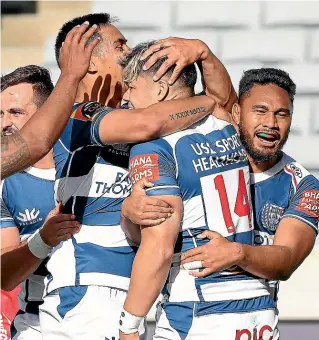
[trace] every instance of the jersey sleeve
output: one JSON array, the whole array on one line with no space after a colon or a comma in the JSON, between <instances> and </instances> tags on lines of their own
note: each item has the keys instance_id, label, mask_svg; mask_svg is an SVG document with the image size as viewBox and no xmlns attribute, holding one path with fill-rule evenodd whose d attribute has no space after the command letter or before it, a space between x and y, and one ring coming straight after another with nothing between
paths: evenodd
<instances>
[{"instance_id":1,"label":"jersey sleeve","mask_svg":"<svg viewBox=\"0 0 319 340\"><path fill-rule=\"evenodd\" d=\"M176 162L173 155L173 151L170 145L164 139L160 139L155 141L140 144L136 145L132 148L130 156L129 169L130 178L133 184L144 178L153 183L153 187L146 189L147 195L151 196L166 195L181 196L181 192L177 182Z\"/></svg>"},{"instance_id":2,"label":"jersey sleeve","mask_svg":"<svg viewBox=\"0 0 319 340\"><path fill-rule=\"evenodd\" d=\"M1 201L1 209L0 224L0 228L15 227L17 227L12 215L6 203L6 188L4 183L2 182L0 187L1 195L0 199Z\"/></svg>"},{"instance_id":3,"label":"jersey sleeve","mask_svg":"<svg viewBox=\"0 0 319 340\"><path fill-rule=\"evenodd\" d=\"M292 197L287 210L285 212L282 218L289 217L293 217L298 219L307 224L314 229L316 233L318 233L319 213L319 182L314 176L310 175L302 180L297 187L295 194Z\"/></svg>"},{"instance_id":4,"label":"jersey sleeve","mask_svg":"<svg viewBox=\"0 0 319 340\"><path fill-rule=\"evenodd\" d=\"M99 134L99 125L104 116L113 110L112 108L106 107L100 103L96 102L88 102L74 105L72 114L65 129L64 130L59 140L65 149L71 152L83 146L96 145L103 146L100 139Z\"/></svg>"},{"instance_id":5,"label":"jersey sleeve","mask_svg":"<svg viewBox=\"0 0 319 340\"><path fill-rule=\"evenodd\" d=\"M60 138L54 146L54 159L58 178L66 162L71 156L72 152L81 147L93 145L103 146L99 136L99 126L102 118L114 109L106 107L97 102L85 102L87 103L75 104L72 110L73 112Z\"/></svg>"}]
</instances>

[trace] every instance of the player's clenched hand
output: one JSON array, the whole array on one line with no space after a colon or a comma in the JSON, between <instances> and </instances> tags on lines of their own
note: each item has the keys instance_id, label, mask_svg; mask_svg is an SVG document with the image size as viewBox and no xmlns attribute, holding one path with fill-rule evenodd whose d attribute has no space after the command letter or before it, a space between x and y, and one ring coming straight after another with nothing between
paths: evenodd
<instances>
[{"instance_id":1,"label":"player's clenched hand","mask_svg":"<svg viewBox=\"0 0 319 340\"><path fill-rule=\"evenodd\" d=\"M58 245L62 241L68 240L75 233L79 232L80 228L80 223L75 220L75 216L70 214L61 214L62 208L61 204L54 209L49 213L40 231L40 235L44 243L49 246L54 247Z\"/></svg>"},{"instance_id":2,"label":"player's clenched hand","mask_svg":"<svg viewBox=\"0 0 319 340\"><path fill-rule=\"evenodd\" d=\"M243 271L236 267L231 269L240 259L242 255L242 249L239 243L229 241L217 232L210 231L206 231L196 237L202 239L207 238L211 240L207 244L192 249L182 254L181 261L181 268L191 270L205 268L199 272L190 272L190 275L197 277L204 277L218 271L228 269L228 270Z\"/></svg>"},{"instance_id":3,"label":"player's clenched hand","mask_svg":"<svg viewBox=\"0 0 319 340\"><path fill-rule=\"evenodd\" d=\"M125 199L122 205L122 215L129 219L134 223L138 225L149 226L154 226L164 222L167 218L171 217L174 211L167 203L159 199L152 197L147 196L145 192L145 188L151 187L154 185L145 179L142 179L133 186L133 191L131 195Z\"/></svg>"},{"instance_id":4,"label":"player's clenched hand","mask_svg":"<svg viewBox=\"0 0 319 340\"><path fill-rule=\"evenodd\" d=\"M59 64L61 71L62 75L70 75L78 79L82 79L85 75L89 67L92 52L95 46L99 43L100 39L97 37L93 39L89 40L95 32L97 28L97 25L93 25L92 27L88 29L89 22L86 22L79 26L74 27L67 35L65 40L62 46L60 51Z\"/></svg>"},{"instance_id":5,"label":"player's clenched hand","mask_svg":"<svg viewBox=\"0 0 319 340\"><path fill-rule=\"evenodd\" d=\"M182 71L185 67L194 63L199 60L203 60L208 55L210 51L207 45L200 40L194 39L187 39L172 37L160 40L149 48L143 55L141 59L145 59L152 55L145 64L145 70L149 69L153 65L160 59L167 56L167 59L161 66L152 79L156 81L162 77L173 65L175 65L174 70L170 78L169 83L170 85L174 83Z\"/></svg>"}]
</instances>

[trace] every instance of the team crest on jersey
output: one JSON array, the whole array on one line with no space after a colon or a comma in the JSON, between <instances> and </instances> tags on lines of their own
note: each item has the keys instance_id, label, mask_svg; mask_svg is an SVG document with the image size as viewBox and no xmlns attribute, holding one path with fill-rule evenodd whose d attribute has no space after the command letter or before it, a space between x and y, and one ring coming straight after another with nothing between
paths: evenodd
<instances>
[{"instance_id":1,"label":"team crest on jersey","mask_svg":"<svg viewBox=\"0 0 319 340\"><path fill-rule=\"evenodd\" d=\"M84 121L90 120L94 114L95 114L97 109L103 106L101 103L95 102L89 102L82 104L78 107L77 108L72 115L72 118Z\"/></svg>"},{"instance_id":2,"label":"team crest on jersey","mask_svg":"<svg viewBox=\"0 0 319 340\"><path fill-rule=\"evenodd\" d=\"M86 102L82 107L82 112L85 117L89 119L93 118L92 117L95 113L97 109L103 106L101 103L95 102Z\"/></svg>"},{"instance_id":3,"label":"team crest on jersey","mask_svg":"<svg viewBox=\"0 0 319 340\"><path fill-rule=\"evenodd\" d=\"M272 231L276 230L282 216L284 212L284 208L283 208L271 203L266 203L263 208L261 214L261 218L263 227L268 230Z\"/></svg>"},{"instance_id":4,"label":"team crest on jersey","mask_svg":"<svg viewBox=\"0 0 319 340\"><path fill-rule=\"evenodd\" d=\"M128 152L130 148L130 145L126 144L114 144L112 145L114 149L124 152Z\"/></svg>"}]
</instances>

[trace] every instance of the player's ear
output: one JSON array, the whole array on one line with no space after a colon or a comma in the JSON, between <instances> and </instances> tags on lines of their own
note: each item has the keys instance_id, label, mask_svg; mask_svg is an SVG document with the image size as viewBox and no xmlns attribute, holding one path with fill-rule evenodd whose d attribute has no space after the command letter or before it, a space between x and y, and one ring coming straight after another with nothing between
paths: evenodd
<instances>
[{"instance_id":1,"label":"player's ear","mask_svg":"<svg viewBox=\"0 0 319 340\"><path fill-rule=\"evenodd\" d=\"M90 61L89 70L88 68L88 73L96 73L98 70L96 60L97 59L93 56L92 56Z\"/></svg>"},{"instance_id":2,"label":"player's ear","mask_svg":"<svg viewBox=\"0 0 319 340\"><path fill-rule=\"evenodd\" d=\"M167 96L169 91L169 87L168 83L164 80L160 79L157 83L158 86L157 99L159 102L165 100L166 96Z\"/></svg>"},{"instance_id":3,"label":"player's ear","mask_svg":"<svg viewBox=\"0 0 319 340\"><path fill-rule=\"evenodd\" d=\"M236 124L238 125L240 121L240 117L241 111L240 107L238 103L234 103L232 109L232 117Z\"/></svg>"}]
</instances>

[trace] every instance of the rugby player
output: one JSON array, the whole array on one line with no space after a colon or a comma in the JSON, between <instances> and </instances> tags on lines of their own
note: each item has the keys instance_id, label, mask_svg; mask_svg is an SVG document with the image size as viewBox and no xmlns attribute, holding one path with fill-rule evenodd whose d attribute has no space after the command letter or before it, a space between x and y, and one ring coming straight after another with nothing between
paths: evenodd
<instances>
[{"instance_id":1,"label":"rugby player","mask_svg":"<svg viewBox=\"0 0 319 340\"><path fill-rule=\"evenodd\" d=\"M279 69L265 68L248 70L244 74L239 85L239 103L235 104L232 112L234 119L238 125L241 140L247 152L251 170L251 187L254 211L255 229L255 245L264 245L260 248L228 241L217 232L204 232L200 237L207 237L212 240L204 246L187 251L182 257L184 268L194 267L193 261L205 268L201 271L192 274L197 277L203 277L231 265L236 265L253 274L269 280L270 290L276 300L280 280L287 280L306 258L312 250L318 230L319 214L319 181L301 165L281 150L288 138L293 114L293 103L296 90L296 86L287 73Z\"/></svg>"},{"instance_id":2,"label":"rugby player","mask_svg":"<svg viewBox=\"0 0 319 340\"><path fill-rule=\"evenodd\" d=\"M154 339L183 339L187 338L214 339L235 339L237 331L243 328L254 329L278 339L277 320L274 301L267 289L265 281L245 272L220 271L203 279L195 278L179 268L179 254L209 241L198 240L196 236L207 230L217 230L229 240L252 244L253 224L250 203L248 160L244 149L233 126L224 120L209 116L184 131L154 141L136 145L131 150L129 171L133 184L145 177L155 185L147 190L147 194L161 199L169 204L174 210L174 215L160 225L150 228L141 226L141 242L133 266L130 286L120 320L120 339L137 339L139 325L154 303L167 279L163 290L164 298L158 310L156 327ZM155 84L152 79L154 72L160 68L165 59L161 59L148 71L142 70L146 59L141 62L140 57L148 47L147 43L136 46L123 62L125 79L129 88L124 98L135 108L143 107L148 102L158 102L175 98L194 96L194 86L197 78L194 64L185 68L173 86L168 86L169 72ZM139 227L133 225L127 218L123 218L122 223L128 234L137 243L140 237ZM147 101L144 94L146 90L149 94Z\"/></svg>"},{"instance_id":3,"label":"rugby player","mask_svg":"<svg viewBox=\"0 0 319 340\"><path fill-rule=\"evenodd\" d=\"M84 34L88 26L84 25L70 31L60 54L61 75L52 94L37 113L32 118L21 130L10 136L1 136L1 177L2 179L35 163L48 153L62 132L68 120L74 100L79 82L86 73L91 54L93 49L99 41L95 38L87 44L88 39L97 27L91 27L91 29Z\"/></svg>"},{"instance_id":4,"label":"rugby player","mask_svg":"<svg viewBox=\"0 0 319 340\"><path fill-rule=\"evenodd\" d=\"M1 200L0 234L1 244L1 287L6 291L10 291L22 283L19 298L19 306L20 310L14 320L11 334L14 339L28 339L33 340L42 339L39 320L39 305L43 302L44 278L47 274L45 262L37 257L38 253L34 249L34 242L39 232L44 242L49 246L55 246L62 240L70 238L73 233L78 231L79 226L72 215L60 215L57 211L45 222L49 213L54 207L53 191L55 175L53 152L51 151L34 165L2 181L0 190ZM52 91L54 87L47 69L32 64L18 69L1 77L1 127L3 136L9 136L18 132L40 108Z\"/></svg>"},{"instance_id":5,"label":"rugby player","mask_svg":"<svg viewBox=\"0 0 319 340\"><path fill-rule=\"evenodd\" d=\"M60 48L69 30L83 21L89 21L90 25L97 24L98 29L95 35L101 40L93 52L89 69L78 89L72 115L62 135L54 149L54 155L57 173L55 192L57 200L64 205L63 213L74 213L81 224L81 230L68 241L63 242L52 251L47 266L50 273L46 286L44 303L40 308L40 321L44 340L65 338L74 339L110 339L118 337L119 327L118 321L128 289L132 265L137 247L127 239L120 225L121 202L130 194L131 184L128 178L127 170L130 147L126 143L134 143L160 137L185 128L211 113L215 107L215 101L205 96L160 102L147 108L119 109L124 87L122 79L122 69L118 62L128 49L125 38L112 24L112 18L106 13L82 16L66 23L61 29L56 40L56 54L58 60ZM171 210L166 202L157 213L159 223L171 215ZM225 77L227 92L227 102L230 96L231 85ZM158 199L147 200L149 206L157 205ZM199 58L200 50L193 50L194 61ZM139 331L143 334L143 326Z\"/></svg>"}]
</instances>

